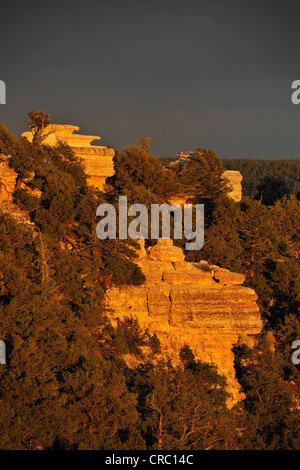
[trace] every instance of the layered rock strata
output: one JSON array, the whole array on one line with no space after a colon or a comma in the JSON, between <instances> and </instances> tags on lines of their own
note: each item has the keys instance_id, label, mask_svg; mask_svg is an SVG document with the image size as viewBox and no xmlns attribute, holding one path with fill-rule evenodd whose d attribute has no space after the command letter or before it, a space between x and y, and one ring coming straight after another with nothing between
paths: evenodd
<instances>
[{"instance_id":1,"label":"layered rock strata","mask_svg":"<svg viewBox=\"0 0 300 470\"><path fill-rule=\"evenodd\" d=\"M114 171L113 158L115 153L114 149L103 146L95 146L91 145L92 142L101 139L101 137L89 135L73 134L78 131L80 127L69 125L65 125L53 124L45 128L44 132L45 136L43 143L52 146L56 145L60 141L66 142L73 150L76 156L81 157L88 177L88 183L102 190L105 184L106 178L114 175ZM26 137L31 142L33 138L31 131L22 133L22 137Z\"/></svg>"},{"instance_id":2,"label":"layered rock strata","mask_svg":"<svg viewBox=\"0 0 300 470\"><path fill-rule=\"evenodd\" d=\"M197 359L216 365L219 373L226 376L231 397L228 401L229 408L244 396L235 377L233 346L248 335L254 335L260 332L263 327L258 306L256 302L257 296L253 290L243 286L244 276L219 267L210 265L206 262L194 263L186 262L181 249L172 245L172 240L158 240L157 244L147 251L142 246L140 258L136 260L146 278L145 284L138 287L111 287L106 291L107 308L111 311L112 320L132 316L137 318L141 327L148 330L149 334L156 333L161 343L162 354L171 358L174 364L179 364L179 351L186 343L190 346Z\"/></svg>"}]
</instances>

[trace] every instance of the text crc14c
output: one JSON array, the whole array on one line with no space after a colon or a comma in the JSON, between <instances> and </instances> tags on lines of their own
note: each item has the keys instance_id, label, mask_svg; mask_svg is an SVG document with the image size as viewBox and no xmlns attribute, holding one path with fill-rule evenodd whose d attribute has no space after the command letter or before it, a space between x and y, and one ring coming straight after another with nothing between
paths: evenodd
<instances>
[{"instance_id":1,"label":"text crc14c","mask_svg":"<svg viewBox=\"0 0 300 470\"><path fill-rule=\"evenodd\" d=\"M194 455L192 454L169 454L171 453L163 454L149 454L149 455L141 453L141 454L129 456L125 455L122 456L113 454L110 456L105 457L104 463L107 465L129 465L135 468L140 464L160 465L175 465L180 464L187 465L193 465L194 463L193 459Z\"/></svg>"}]
</instances>

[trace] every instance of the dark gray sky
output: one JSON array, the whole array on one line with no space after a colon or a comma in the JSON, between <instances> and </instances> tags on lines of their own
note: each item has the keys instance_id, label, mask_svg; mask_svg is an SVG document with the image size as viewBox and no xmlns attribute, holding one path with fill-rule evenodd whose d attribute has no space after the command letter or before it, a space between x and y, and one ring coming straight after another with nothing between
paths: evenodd
<instances>
[{"instance_id":1,"label":"dark gray sky","mask_svg":"<svg viewBox=\"0 0 300 470\"><path fill-rule=\"evenodd\" d=\"M300 77L300 1L186 0L115 0L47 1L16 2L11 0L1 4L1 50L0 79L5 81L7 89L7 105L0 105L0 119L18 136L25 130L28 122L27 112L31 110L46 110L55 123L79 125L81 133L101 135L100 144L120 148L147 136L152 137L151 152L158 157L173 156L179 151L192 150L198 147L214 149L221 158L300 158L300 105L296 106L291 103L291 83Z\"/></svg>"}]
</instances>

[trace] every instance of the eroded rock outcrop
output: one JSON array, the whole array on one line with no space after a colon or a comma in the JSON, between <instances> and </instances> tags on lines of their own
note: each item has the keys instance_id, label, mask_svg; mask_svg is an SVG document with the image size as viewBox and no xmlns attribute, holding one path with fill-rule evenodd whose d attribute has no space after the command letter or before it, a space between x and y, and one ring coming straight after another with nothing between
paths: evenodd
<instances>
[{"instance_id":1,"label":"eroded rock outcrop","mask_svg":"<svg viewBox=\"0 0 300 470\"><path fill-rule=\"evenodd\" d=\"M145 284L138 287L111 287L106 292L107 307L112 310L112 318L133 316L137 318L142 328L147 329L150 334L156 333L161 342L162 353L170 357L175 364L179 362L179 354L181 347L188 343L197 358L216 365L220 373L227 377L228 389L232 396L228 403L229 407L244 397L235 376L233 346L248 335L254 335L260 332L263 327L258 306L256 302L257 296L254 290L243 286L244 276L219 267L210 265L206 262L194 263L186 262L181 249L172 245L172 240L159 240L156 245L146 251L142 246L140 258L136 260L146 278Z\"/></svg>"},{"instance_id":2,"label":"eroded rock outcrop","mask_svg":"<svg viewBox=\"0 0 300 470\"><path fill-rule=\"evenodd\" d=\"M95 146L91 145L92 142L101 139L101 137L88 135L84 135L73 133L78 131L79 127L71 125L65 125L53 124L45 128L44 133L46 137L43 143L52 146L56 145L60 141L66 142L73 150L75 154L81 158L87 174L89 183L100 189L104 187L106 178L114 175L114 170L113 159L115 152L112 148L101 146ZM22 137L26 137L31 142L33 138L31 131L22 133Z\"/></svg>"},{"instance_id":3,"label":"eroded rock outcrop","mask_svg":"<svg viewBox=\"0 0 300 470\"><path fill-rule=\"evenodd\" d=\"M17 173L9 166L10 156L4 154L0 154L0 201L5 200L13 200L13 194L15 190L16 181L17 177Z\"/></svg>"},{"instance_id":4,"label":"eroded rock outcrop","mask_svg":"<svg viewBox=\"0 0 300 470\"><path fill-rule=\"evenodd\" d=\"M26 225L33 229L36 226L31 222L29 213L25 211L20 209L13 201L13 196L15 189L18 174L10 167L10 162L11 156L6 154L0 154L0 211L8 214L12 217L18 222ZM22 184L20 188L24 188L24 184Z\"/></svg>"},{"instance_id":5,"label":"eroded rock outcrop","mask_svg":"<svg viewBox=\"0 0 300 470\"><path fill-rule=\"evenodd\" d=\"M242 197L242 176L240 172L239 171L231 170L227 170L223 173L223 177L227 179L228 181L228 185L232 188L228 195L230 197L236 202L240 202Z\"/></svg>"}]
</instances>

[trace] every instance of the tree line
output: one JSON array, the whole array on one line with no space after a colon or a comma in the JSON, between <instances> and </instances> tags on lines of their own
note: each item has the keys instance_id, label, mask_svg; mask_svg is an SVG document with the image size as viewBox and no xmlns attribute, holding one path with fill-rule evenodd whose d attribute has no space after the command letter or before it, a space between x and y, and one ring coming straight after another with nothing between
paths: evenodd
<instances>
[{"instance_id":1,"label":"tree line","mask_svg":"<svg viewBox=\"0 0 300 470\"><path fill-rule=\"evenodd\" d=\"M244 196L248 196L252 198L269 198L267 202L272 201L272 195L281 199L284 195L293 194L295 195L300 194L300 159L222 159L222 163L227 170L238 170L243 175L242 186Z\"/></svg>"}]
</instances>

